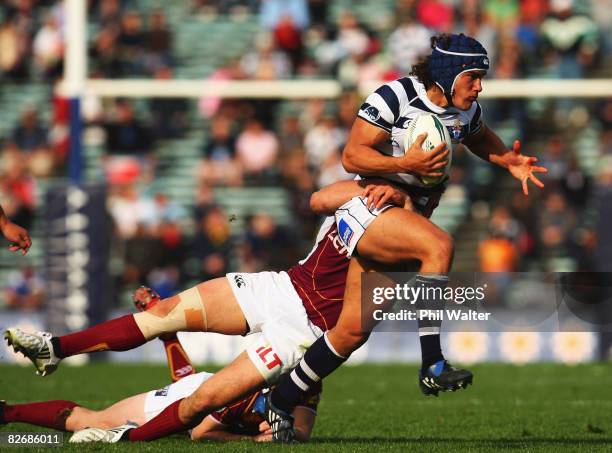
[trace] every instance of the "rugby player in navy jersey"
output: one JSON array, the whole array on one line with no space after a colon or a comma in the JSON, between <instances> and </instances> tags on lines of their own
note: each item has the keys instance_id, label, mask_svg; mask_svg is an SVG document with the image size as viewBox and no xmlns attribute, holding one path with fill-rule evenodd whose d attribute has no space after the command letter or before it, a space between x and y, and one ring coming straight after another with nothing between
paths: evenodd
<instances>
[{"instance_id":1,"label":"rugby player in navy jersey","mask_svg":"<svg viewBox=\"0 0 612 453\"><path fill-rule=\"evenodd\" d=\"M476 100L482 89L482 80L489 68L487 52L477 40L462 34L434 36L431 41L432 53L413 67L411 75L385 84L370 95L360 109L343 152L343 164L346 170L366 178L375 176L384 178L398 185L410 195L414 207L412 211L386 205L368 194L357 196L340 207L335 214L339 235L352 258L349 266L342 311L334 328L330 329L311 346L294 371L284 377L266 400L268 420L273 428L275 440L290 442L293 438L290 412L303 393L340 366L369 337L361 322L361 273L379 270L381 264L398 264L413 260L421 262L415 284L425 287L446 288L453 255L453 240L447 233L428 220L444 189L444 180L433 186L423 183L422 177L441 178L450 152L443 143L431 152L422 151L423 135L406 151L403 145L409 122L423 112L436 114L449 131L454 144L462 143L478 157L507 169L521 183L524 194L528 194L527 180L542 188L544 186L533 173L545 173L546 169L534 165L537 158L521 155L519 142L515 141L512 149L508 149L501 140L483 121L482 109ZM419 384L423 393L437 395L439 391L455 390L471 383L472 375L469 371L454 368L445 360L440 347L440 320L421 319L418 326L422 355ZM416 301L416 308L441 309L444 300Z\"/></svg>"}]
</instances>

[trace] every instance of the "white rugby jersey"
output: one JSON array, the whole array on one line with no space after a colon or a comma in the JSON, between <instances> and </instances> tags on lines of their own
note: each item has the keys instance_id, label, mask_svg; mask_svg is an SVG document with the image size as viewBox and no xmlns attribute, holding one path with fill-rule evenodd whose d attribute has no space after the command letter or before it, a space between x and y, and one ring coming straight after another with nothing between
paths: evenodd
<instances>
[{"instance_id":1,"label":"white rugby jersey","mask_svg":"<svg viewBox=\"0 0 612 453\"><path fill-rule=\"evenodd\" d=\"M482 128L482 110L478 102L473 102L471 107L465 111L454 107L444 108L438 106L431 102L427 96L425 86L418 81L416 77L409 76L384 84L368 96L358 113L359 117L372 124L383 129L390 134L389 140L376 146L377 150L386 155L397 157L404 155L405 151L403 147L404 138L410 121L418 115L424 113L432 113L437 115L441 121L448 129L453 145L461 142L468 136L476 133ZM418 177L410 174L403 173L379 175L388 180L415 186L425 187Z\"/></svg>"}]
</instances>

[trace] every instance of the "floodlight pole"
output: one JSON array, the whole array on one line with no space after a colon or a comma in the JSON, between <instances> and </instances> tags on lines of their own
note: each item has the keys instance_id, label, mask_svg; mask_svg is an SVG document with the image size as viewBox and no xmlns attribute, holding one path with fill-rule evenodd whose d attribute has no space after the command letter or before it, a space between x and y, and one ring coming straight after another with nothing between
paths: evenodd
<instances>
[{"instance_id":1,"label":"floodlight pole","mask_svg":"<svg viewBox=\"0 0 612 453\"><path fill-rule=\"evenodd\" d=\"M81 138L82 132L82 124L80 110L81 99L85 85L87 62L86 45L87 41L86 30L86 0L64 0L65 15L66 19L65 24L64 84L66 89L65 94L69 98L70 112L70 127L69 170L69 178L74 183L80 183L82 178L83 163Z\"/></svg>"}]
</instances>

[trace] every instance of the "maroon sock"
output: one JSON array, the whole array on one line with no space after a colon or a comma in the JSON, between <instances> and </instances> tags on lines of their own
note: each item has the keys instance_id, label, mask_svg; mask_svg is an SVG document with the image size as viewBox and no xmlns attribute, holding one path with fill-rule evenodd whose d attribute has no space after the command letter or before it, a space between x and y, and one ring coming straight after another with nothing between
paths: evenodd
<instances>
[{"instance_id":1,"label":"maroon sock","mask_svg":"<svg viewBox=\"0 0 612 453\"><path fill-rule=\"evenodd\" d=\"M61 358L67 357L78 354L105 350L122 351L132 349L147 342L134 319L134 316L130 314L98 324L84 330L58 337L59 348L54 352Z\"/></svg>"},{"instance_id":2,"label":"maroon sock","mask_svg":"<svg viewBox=\"0 0 612 453\"><path fill-rule=\"evenodd\" d=\"M191 425L186 425L179 420L179 405L182 399L173 403L167 407L158 415L140 427L132 429L128 432L128 441L148 441L153 440L186 430L192 427Z\"/></svg>"},{"instance_id":3,"label":"maroon sock","mask_svg":"<svg viewBox=\"0 0 612 453\"><path fill-rule=\"evenodd\" d=\"M170 369L170 373L173 383L184 377L195 373L195 370L175 333L171 334L168 334L162 339L164 344Z\"/></svg>"},{"instance_id":4,"label":"maroon sock","mask_svg":"<svg viewBox=\"0 0 612 453\"><path fill-rule=\"evenodd\" d=\"M48 401L33 403L10 405L4 406L4 421L8 423L13 422L21 422L61 430L65 430L66 420L72 412L72 409L79 405L71 401L61 400Z\"/></svg>"}]
</instances>

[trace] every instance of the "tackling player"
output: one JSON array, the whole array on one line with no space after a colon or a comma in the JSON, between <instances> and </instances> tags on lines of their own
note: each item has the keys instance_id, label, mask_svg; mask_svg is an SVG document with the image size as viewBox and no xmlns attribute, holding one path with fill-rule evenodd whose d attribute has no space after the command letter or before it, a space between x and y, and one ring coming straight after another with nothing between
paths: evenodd
<instances>
[{"instance_id":1,"label":"tackling player","mask_svg":"<svg viewBox=\"0 0 612 453\"><path fill-rule=\"evenodd\" d=\"M453 143L462 143L480 158L505 168L521 182L524 193L528 194L527 180L544 187L533 172L545 173L546 169L534 165L536 158L522 155L518 140L509 151L495 133L484 124L477 98L482 89L482 80L489 68L487 52L478 41L462 34L434 36L431 41L432 53L413 68L411 75L383 85L368 97L360 109L343 152L343 163L346 170L366 177L379 176L399 184L412 198L415 211L383 206L379 203L373 203L379 210L375 213L368 209L373 202L357 196L335 212L339 235L350 254L356 253L349 266L343 308L336 325L310 347L296 369L281 381L267 399L267 413L273 414L275 440L292 441L290 412L302 393L338 368L370 335L361 324L361 273L380 270L379 263L396 264L416 259L421 263L415 283L426 288L446 288L453 254L453 242L450 236L426 218L438 201L444 189L443 181L432 187L424 183L421 177L442 178L441 169L446 166L449 151L443 143L431 152L421 150L424 135L408 151L403 148L404 138L410 121L422 112L435 114L449 130ZM445 360L440 347L440 321L423 319L418 322L422 354L422 367L419 374L419 383L423 393L437 395L438 391L454 390L470 383L473 375L468 371L455 369ZM441 309L444 300L416 301L416 308Z\"/></svg>"},{"instance_id":2,"label":"tackling player","mask_svg":"<svg viewBox=\"0 0 612 453\"><path fill-rule=\"evenodd\" d=\"M105 441L115 441L122 437L134 441L155 439L196 426L204 417L226 405L277 381L280 374L292 370L302 357L304 350L326 331L335 326L341 309L349 260L346 248L339 238L334 217L328 217L320 228L315 245L306 258L287 272L231 273L224 277L202 283L154 305L147 311L110 320L82 331L58 337L45 333L31 334L12 327L4 333L8 343L31 360L39 373L44 376L54 372L62 358L82 353L106 350L118 351L131 349L165 333L181 331L198 331L237 335L255 334L255 341L228 366L204 382L193 394L172 403L156 417L138 428L126 426L100 438ZM390 200L399 206L406 206L406 194L398 190L391 190ZM352 182L352 190L345 195L343 201L364 192L364 188ZM388 186L382 188L388 194Z\"/></svg>"},{"instance_id":3,"label":"tackling player","mask_svg":"<svg viewBox=\"0 0 612 453\"><path fill-rule=\"evenodd\" d=\"M71 401L57 400L23 404L7 405L4 401L0 401L0 425L19 422L71 432L87 429L72 437L70 442L80 442L106 435L112 436L112 428L129 423L135 426L142 425L153 418L167 407L179 399L190 395L204 382L211 377L211 373L201 372L196 374L190 361L175 334L167 334L160 337L164 343L168 359L168 363L174 383L159 389L126 398L102 410L92 410ZM272 436L269 426L262 416L263 404L263 392L259 391L243 399L209 415L190 432L191 440L218 440L222 441L251 439L258 442L270 441ZM303 442L308 441L314 425L321 386L308 393L304 401L294 411L297 439ZM137 308L142 311L155 305L160 302L159 297L150 288L140 287L134 297Z\"/></svg>"}]
</instances>

